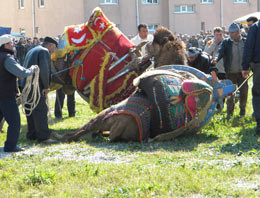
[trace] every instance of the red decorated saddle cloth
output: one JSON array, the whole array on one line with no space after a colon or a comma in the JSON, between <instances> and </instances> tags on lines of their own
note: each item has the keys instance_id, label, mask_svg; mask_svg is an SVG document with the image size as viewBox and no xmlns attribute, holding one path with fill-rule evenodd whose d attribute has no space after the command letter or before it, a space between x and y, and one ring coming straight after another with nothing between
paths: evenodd
<instances>
[{"instance_id":1,"label":"red decorated saddle cloth","mask_svg":"<svg viewBox=\"0 0 260 198\"><path fill-rule=\"evenodd\" d=\"M108 79L112 78L127 65L126 64L131 61L130 57L125 58L124 60L111 69L111 66L119 59L128 53L130 48L135 47L124 34L110 22L108 18L103 13L99 7L93 10L92 14L87 23L68 27L66 27L63 35L61 36L59 44L60 48L57 52L57 56L62 56L67 53L75 52L75 57L72 65L73 67L70 71L70 75L72 79L73 85L82 95L89 99L90 106L94 111L98 112L108 107L121 101L129 96L136 89L132 84L133 79L137 76L137 71L134 70L112 81Z\"/></svg>"}]
</instances>

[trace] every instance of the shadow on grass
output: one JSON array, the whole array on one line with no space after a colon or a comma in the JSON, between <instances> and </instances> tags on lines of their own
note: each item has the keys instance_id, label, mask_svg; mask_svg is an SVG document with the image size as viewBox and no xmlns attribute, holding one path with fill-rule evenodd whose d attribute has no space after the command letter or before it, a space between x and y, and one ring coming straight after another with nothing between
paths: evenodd
<instances>
[{"instance_id":1,"label":"shadow on grass","mask_svg":"<svg viewBox=\"0 0 260 198\"><path fill-rule=\"evenodd\" d=\"M41 146L39 147L44 147L49 145L50 144L39 143L35 140L35 141L28 140L26 137L27 129L27 125L23 125L22 124L21 129L22 133L21 131L19 139L19 144L22 144L24 146L30 146L28 147L35 145L35 144L39 144ZM70 133L74 132L79 128L57 130L54 130L50 128L50 130L54 131L61 135ZM58 142L54 144L62 144L63 142L56 141Z\"/></svg>"},{"instance_id":2,"label":"shadow on grass","mask_svg":"<svg viewBox=\"0 0 260 198\"><path fill-rule=\"evenodd\" d=\"M56 118L51 117L53 118L49 119L48 123L50 126L60 122L62 122L66 120L72 118L70 117Z\"/></svg>"},{"instance_id":3,"label":"shadow on grass","mask_svg":"<svg viewBox=\"0 0 260 198\"><path fill-rule=\"evenodd\" d=\"M101 139L97 138L93 140L88 140L87 143L92 146L99 148L114 149L112 150L121 151L136 151L151 152L160 150L175 151L192 151L197 148L199 144L204 143L210 143L216 140L217 136L199 133L197 134L191 135L187 135L180 137L177 138L171 141L160 142L144 143L133 142L129 143L118 142L116 143L111 143L106 139Z\"/></svg>"},{"instance_id":4,"label":"shadow on grass","mask_svg":"<svg viewBox=\"0 0 260 198\"><path fill-rule=\"evenodd\" d=\"M259 136L256 136L255 133L254 128L247 129L243 128L238 133L238 140L233 142L234 143L229 143L221 145L220 146L220 152L227 153L236 154L240 155L240 154L249 152L254 150L256 151L260 151L260 145Z\"/></svg>"}]
</instances>

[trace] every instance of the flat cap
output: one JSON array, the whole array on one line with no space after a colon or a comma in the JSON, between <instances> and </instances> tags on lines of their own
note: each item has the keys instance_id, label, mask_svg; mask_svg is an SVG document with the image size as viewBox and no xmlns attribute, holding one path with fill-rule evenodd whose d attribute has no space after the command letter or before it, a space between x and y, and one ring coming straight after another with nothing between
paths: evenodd
<instances>
[{"instance_id":1,"label":"flat cap","mask_svg":"<svg viewBox=\"0 0 260 198\"><path fill-rule=\"evenodd\" d=\"M196 47L190 47L188 50L188 55L187 53L188 57L189 57L197 55L201 53L202 51L202 50Z\"/></svg>"},{"instance_id":2,"label":"flat cap","mask_svg":"<svg viewBox=\"0 0 260 198\"><path fill-rule=\"evenodd\" d=\"M56 48L58 46L58 42L54 39L50 37L47 36L45 37L43 42L50 43L52 43L56 45Z\"/></svg>"},{"instance_id":3,"label":"flat cap","mask_svg":"<svg viewBox=\"0 0 260 198\"><path fill-rule=\"evenodd\" d=\"M238 24L234 23L232 23L229 27L228 31L230 32L228 33L232 32L236 32L240 30L240 28Z\"/></svg>"}]
</instances>

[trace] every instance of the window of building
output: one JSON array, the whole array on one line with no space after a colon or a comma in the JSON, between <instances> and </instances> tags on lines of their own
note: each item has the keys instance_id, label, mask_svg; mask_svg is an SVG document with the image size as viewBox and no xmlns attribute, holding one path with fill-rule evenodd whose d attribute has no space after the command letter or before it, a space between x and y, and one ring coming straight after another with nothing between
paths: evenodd
<instances>
[{"instance_id":1,"label":"window of building","mask_svg":"<svg viewBox=\"0 0 260 198\"><path fill-rule=\"evenodd\" d=\"M195 11L194 7L196 6L192 5L175 5L174 9L174 13L194 13Z\"/></svg>"},{"instance_id":2,"label":"window of building","mask_svg":"<svg viewBox=\"0 0 260 198\"><path fill-rule=\"evenodd\" d=\"M248 3L248 0L234 0L234 3Z\"/></svg>"},{"instance_id":3,"label":"window of building","mask_svg":"<svg viewBox=\"0 0 260 198\"><path fill-rule=\"evenodd\" d=\"M205 32L205 22L201 22L201 31Z\"/></svg>"},{"instance_id":4,"label":"window of building","mask_svg":"<svg viewBox=\"0 0 260 198\"><path fill-rule=\"evenodd\" d=\"M213 0L200 0L200 3L203 4L213 4Z\"/></svg>"},{"instance_id":5,"label":"window of building","mask_svg":"<svg viewBox=\"0 0 260 198\"><path fill-rule=\"evenodd\" d=\"M19 0L19 9L24 9L24 0Z\"/></svg>"},{"instance_id":6,"label":"window of building","mask_svg":"<svg viewBox=\"0 0 260 198\"><path fill-rule=\"evenodd\" d=\"M35 27L35 33L38 34L40 33L40 28L39 27Z\"/></svg>"},{"instance_id":7,"label":"window of building","mask_svg":"<svg viewBox=\"0 0 260 198\"><path fill-rule=\"evenodd\" d=\"M157 4L158 2L158 0L142 0L142 3L145 4Z\"/></svg>"},{"instance_id":8,"label":"window of building","mask_svg":"<svg viewBox=\"0 0 260 198\"><path fill-rule=\"evenodd\" d=\"M25 28L19 28L20 33L23 35L25 35L26 31L25 32Z\"/></svg>"},{"instance_id":9,"label":"window of building","mask_svg":"<svg viewBox=\"0 0 260 198\"><path fill-rule=\"evenodd\" d=\"M156 28L160 25L158 24L149 24L148 27L148 32L155 32Z\"/></svg>"},{"instance_id":10,"label":"window of building","mask_svg":"<svg viewBox=\"0 0 260 198\"><path fill-rule=\"evenodd\" d=\"M103 4L108 5L106 4L111 5L117 5L118 4L118 0L100 0L100 4Z\"/></svg>"},{"instance_id":11,"label":"window of building","mask_svg":"<svg viewBox=\"0 0 260 198\"><path fill-rule=\"evenodd\" d=\"M44 7L45 3L44 5L44 0L39 0L39 6L40 8Z\"/></svg>"}]
</instances>

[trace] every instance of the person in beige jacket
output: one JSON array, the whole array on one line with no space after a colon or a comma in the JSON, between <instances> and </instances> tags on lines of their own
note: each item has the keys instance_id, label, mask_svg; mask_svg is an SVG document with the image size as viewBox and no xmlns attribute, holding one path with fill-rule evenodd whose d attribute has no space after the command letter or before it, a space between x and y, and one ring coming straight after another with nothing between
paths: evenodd
<instances>
[{"instance_id":1,"label":"person in beige jacket","mask_svg":"<svg viewBox=\"0 0 260 198\"><path fill-rule=\"evenodd\" d=\"M223 29L220 27L215 27L214 30L214 38L208 41L205 47L204 51L211 55L213 59L216 58L218 51L220 47L221 43L223 40L224 39L223 34ZM220 80L226 79L225 71L224 67L223 60L221 60L216 64L217 70L218 68L218 73L217 75Z\"/></svg>"}]
</instances>

